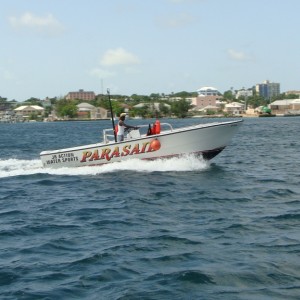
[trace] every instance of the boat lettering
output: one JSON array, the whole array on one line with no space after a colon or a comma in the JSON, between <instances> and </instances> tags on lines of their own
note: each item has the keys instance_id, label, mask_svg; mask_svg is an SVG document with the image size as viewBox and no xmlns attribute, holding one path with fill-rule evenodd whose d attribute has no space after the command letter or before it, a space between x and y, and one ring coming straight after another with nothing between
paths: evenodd
<instances>
[{"instance_id":1,"label":"boat lettering","mask_svg":"<svg viewBox=\"0 0 300 300\"><path fill-rule=\"evenodd\" d=\"M83 154L82 158L80 162L86 162L86 159L90 157L91 157L92 153L91 151L84 151Z\"/></svg>"},{"instance_id":2,"label":"boat lettering","mask_svg":"<svg viewBox=\"0 0 300 300\"><path fill-rule=\"evenodd\" d=\"M133 145L131 144L127 144L122 147L116 146L113 148L108 147L100 149L96 149L91 151L90 150L84 151L82 153L82 157L80 161L82 163L84 163L88 161L92 161L103 160L110 161L112 158L130 155L136 155L142 153L157 151L151 147L151 143L149 142L145 142L143 143L138 143ZM101 150L101 154L99 153Z\"/></svg>"},{"instance_id":3,"label":"boat lettering","mask_svg":"<svg viewBox=\"0 0 300 300\"><path fill-rule=\"evenodd\" d=\"M139 148L139 144L136 144L130 153L130 155L137 154L139 154L140 153Z\"/></svg>"},{"instance_id":4,"label":"boat lettering","mask_svg":"<svg viewBox=\"0 0 300 300\"><path fill-rule=\"evenodd\" d=\"M46 161L46 165L50 165L55 164L69 162L79 161L79 158L72 153L61 153L56 155L57 154L52 155L51 159L50 159Z\"/></svg>"},{"instance_id":5,"label":"boat lettering","mask_svg":"<svg viewBox=\"0 0 300 300\"><path fill-rule=\"evenodd\" d=\"M109 154L111 150L110 148L106 148L102 150L101 159L105 159L106 158L109 162L110 159Z\"/></svg>"},{"instance_id":6,"label":"boat lettering","mask_svg":"<svg viewBox=\"0 0 300 300\"><path fill-rule=\"evenodd\" d=\"M126 156L130 154L130 151L131 145L125 145L122 150L123 150L121 154L121 156Z\"/></svg>"},{"instance_id":7,"label":"boat lettering","mask_svg":"<svg viewBox=\"0 0 300 300\"><path fill-rule=\"evenodd\" d=\"M119 157L120 156L119 147L115 147L115 148L112 153L110 157L110 159L114 157Z\"/></svg>"},{"instance_id":8,"label":"boat lettering","mask_svg":"<svg viewBox=\"0 0 300 300\"><path fill-rule=\"evenodd\" d=\"M144 142L142 146L142 148L140 152L141 153L145 153L146 151L146 147L150 145L150 142ZM150 151L148 150L148 152L152 152Z\"/></svg>"}]
</instances>

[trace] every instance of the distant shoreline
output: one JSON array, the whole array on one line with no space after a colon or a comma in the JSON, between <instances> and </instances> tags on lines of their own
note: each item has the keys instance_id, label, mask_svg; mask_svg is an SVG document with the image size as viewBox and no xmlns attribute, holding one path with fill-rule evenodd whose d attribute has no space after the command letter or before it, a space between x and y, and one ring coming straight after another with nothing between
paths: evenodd
<instances>
[{"instance_id":1,"label":"distant shoreline","mask_svg":"<svg viewBox=\"0 0 300 300\"><path fill-rule=\"evenodd\" d=\"M197 119L195 118L204 119L211 119L216 118L214 119L221 118L266 118L275 117L279 118L286 117L299 117L300 115L300 114L284 114L280 115L249 115L229 116L216 116L210 115L194 116L183 118L182 119ZM58 120L42 120L44 121L31 120L19 122L12 121L14 122L1 121L0 119L0 124L4 124L25 123L36 123L34 122L42 123L63 122L90 122L103 121L107 121L111 120L110 118L107 118L103 119L78 119ZM154 119L156 118L143 118L139 120L145 120ZM174 118L171 117L167 119L179 119L181 118ZM134 120L136 119L134 118L130 118L130 117L127 119ZM160 118L163 119L165 118Z\"/></svg>"}]
</instances>

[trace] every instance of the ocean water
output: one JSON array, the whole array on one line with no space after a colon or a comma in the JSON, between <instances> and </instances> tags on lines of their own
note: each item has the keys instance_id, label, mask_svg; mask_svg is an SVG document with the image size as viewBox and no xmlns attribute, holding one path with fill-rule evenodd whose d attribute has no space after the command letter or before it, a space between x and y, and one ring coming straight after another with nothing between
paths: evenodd
<instances>
[{"instance_id":1,"label":"ocean water","mask_svg":"<svg viewBox=\"0 0 300 300\"><path fill-rule=\"evenodd\" d=\"M86 167L74 169L43 169L38 154L44 150L56 149L99 141L103 129L110 125L110 121L7 124L0 124L0 299L173 299L300 299L300 117L286 118L260 118L246 119L228 147L212 161L208 162L190 157L153 161L141 161L137 160L95 167ZM181 120L169 120L174 127L217 120L211 119L185 119ZM131 125L142 121L130 120Z\"/></svg>"}]
</instances>

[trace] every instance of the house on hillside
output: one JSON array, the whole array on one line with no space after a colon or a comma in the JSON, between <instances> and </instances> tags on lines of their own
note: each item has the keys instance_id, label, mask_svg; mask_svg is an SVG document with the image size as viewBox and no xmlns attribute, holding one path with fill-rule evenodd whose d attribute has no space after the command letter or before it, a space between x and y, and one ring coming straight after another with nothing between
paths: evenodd
<instances>
[{"instance_id":1,"label":"house on hillside","mask_svg":"<svg viewBox=\"0 0 300 300\"><path fill-rule=\"evenodd\" d=\"M224 112L226 112L231 115L239 115L243 114L244 110L245 110L244 106L245 105L238 102L231 102L233 103L229 103L225 105Z\"/></svg>"},{"instance_id":2,"label":"house on hillside","mask_svg":"<svg viewBox=\"0 0 300 300\"><path fill-rule=\"evenodd\" d=\"M95 93L92 91L85 91L82 89L78 90L80 91L74 92L69 92L66 96L65 98L68 100L77 100L90 101L95 99L96 97Z\"/></svg>"},{"instance_id":3,"label":"house on hillside","mask_svg":"<svg viewBox=\"0 0 300 300\"><path fill-rule=\"evenodd\" d=\"M200 110L208 106L216 106L216 102L218 98L219 100L219 96L216 96L210 95L208 96L199 96L195 98L193 98L191 103L195 108L196 110Z\"/></svg>"},{"instance_id":4,"label":"house on hillside","mask_svg":"<svg viewBox=\"0 0 300 300\"><path fill-rule=\"evenodd\" d=\"M23 105L13 110L15 111L16 116L25 118L29 118L32 114L36 114L38 116L42 116L44 113L45 109L42 107L35 105L31 105L25 106L27 105Z\"/></svg>"},{"instance_id":5,"label":"house on hillside","mask_svg":"<svg viewBox=\"0 0 300 300\"><path fill-rule=\"evenodd\" d=\"M285 99L283 100L277 100L273 102L269 105L271 110L273 114L281 115L282 114L299 114L300 112L300 99Z\"/></svg>"},{"instance_id":6,"label":"house on hillside","mask_svg":"<svg viewBox=\"0 0 300 300\"><path fill-rule=\"evenodd\" d=\"M191 104L194 106L195 110L199 110L203 109L208 106L216 106L216 102L222 98L221 94L216 88L212 87L203 87L197 90L198 96L194 98L191 98Z\"/></svg>"},{"instance_id":7,"label":"house on hillside","mask_svg":"<svg viewBox=\"0 0 300 300\"><path fill-rule=\"evenodd\" d=\"M198 109L199 112L207 113L210 112L218 112L219 110L220 109L216 106L209 105L201 109Z\"/></svg>"},{"instance_id":8,"label":"house on hillside","mask_svg":"<svg viewBox=\"0 0 300 300\"><path fill-rule=\"evenodd\" d=\"M77 105L78 111L78 118L85 119L107 119L111 116L108 116L108 111L105 109L101 107L96 107L88 103L81 103Z\"/></svg>"}]
</instances>

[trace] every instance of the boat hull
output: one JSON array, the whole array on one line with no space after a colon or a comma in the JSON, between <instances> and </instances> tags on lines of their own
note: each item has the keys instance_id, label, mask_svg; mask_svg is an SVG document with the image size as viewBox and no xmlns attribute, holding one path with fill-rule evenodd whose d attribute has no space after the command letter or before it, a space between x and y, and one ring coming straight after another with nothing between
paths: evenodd
<instances>
[{"instance_id":1,"label":"boat hull","mask_svg":"<svg viewBox=\"0 0 300 300\"><path fill-rule=\"evenodd\" d=\"M205 159L211 159L221 152L228 144L242 122L241 120L206 124L201 124L172 130L168 130L156 135L148 136L142 136L138 138L128 139L121 142L103 143L99 143L77 147L50 151L44 151L39 153L44 167L56 168L67 167L71 167L90 166L122 161L135 158L142 159L150 159L165 158L189 154L201 155Z\"/></svg>"}]
</instances>

